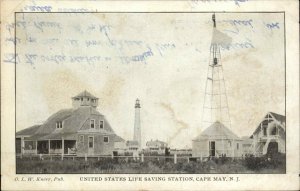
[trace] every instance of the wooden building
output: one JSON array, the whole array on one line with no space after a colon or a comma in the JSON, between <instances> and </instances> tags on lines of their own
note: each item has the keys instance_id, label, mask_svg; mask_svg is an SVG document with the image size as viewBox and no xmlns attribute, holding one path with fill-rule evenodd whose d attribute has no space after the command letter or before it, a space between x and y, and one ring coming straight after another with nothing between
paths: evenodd
<instances>
[{"instance_id":1,"label":"wooden building","mask_svg":"<svg viewBox=\"0 0 300 191\"><path fill-rule=\"evenodd\" d=\"M255 155L258 156L264 155L268 153L276 152L285 153L285 120L286 120L285 116L271 112L268 112L259 124L251 136L253 140L253 150Z\"/></svg>"},{"instance_id":2,"label":"wooden building","mask_svg":"<svg viewBox=\"0 0 300 191\"><path fill-rule=\"evenodd\" d=\"M121 142L123 139L116 135L109 123L103 114L97 111L98 102L98 98L86 91L83 92L72 98L73 108L60 110L49 117L43 124L30 127L16 133L16 152L23 154L57 154L62 155L66 154L81 155L111 155L114 150L115 142Z\"/></svg>"},{"instance_id":3,"label":"wooden building","mask_svg":"<svg viewBox=\"0 0 300 191\"><path fill-rule=\"evenodd\" d=\"M165 150L168 146L169 145L165 142L158 140L151 140L146 142L146 147L145 152L150 153L161 154L165 154Z\"/></svg>"},{"instance_id":4,"label":"wooden building","mask_svg":"<svg viewBox=\"0 0 300 191\"><path fill-rule=\"evenodd\" d=\"M195 157L219 157L223 156L230 157L241 157L243 152L242 151L241 144L242 140L224 125L218 121L217 121L207 128L199 135L192 141L192 156Z\"/></svg>"}]
</instances>

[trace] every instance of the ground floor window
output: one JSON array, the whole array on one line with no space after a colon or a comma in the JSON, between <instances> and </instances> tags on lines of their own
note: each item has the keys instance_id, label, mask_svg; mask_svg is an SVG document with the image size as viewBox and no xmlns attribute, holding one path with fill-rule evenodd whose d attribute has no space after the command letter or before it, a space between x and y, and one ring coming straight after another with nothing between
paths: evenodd
<instances>
[{"instance_id":1,"label":"ground floor window","mask_svg":"<svg viewBox=\"0 0 300 191\"><path fill-rule=\"evenodd\" d=\"M36 148L36 142L34 141L24 141L24 146L25 148L23 149L28 150L32 150Z\"/></svg>"},{"instance_id":2,"label":"ground floor window","mask_svg":"<svg viewBox=\"0 0 300 191\"><path fill-rule=\"evenodd\" d=\"M93 148L94 146L94 137L89 137L88 139L89 141L88 142L89 148Z\"/></svg>"},{"instance_id":3,"label":"ground floor window","mask_svg":"<svg viewBox=\"0 0 300 191\"><path fill-rule=\"evenodd\" d=\"M79 137L79 141L80 143L84 143L84 135L80 135Z\"/></svg>"},{"instance_id":4,"label":"ground floor window","mask_svg":"<svg viewBox=\"0 0 300 191\"><path fill-rule=\"evenodd\" d=\"M104 143L108 143L109 141L109 137L108 136L104 136L104 140L103 138Z\"/></svg>"}]
</instances>

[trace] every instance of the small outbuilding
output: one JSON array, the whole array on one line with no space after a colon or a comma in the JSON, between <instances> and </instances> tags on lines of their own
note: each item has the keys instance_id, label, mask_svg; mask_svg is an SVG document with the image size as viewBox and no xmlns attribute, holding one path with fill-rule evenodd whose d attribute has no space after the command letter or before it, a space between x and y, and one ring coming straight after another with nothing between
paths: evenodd
<instances>
[{"instance_id":1,"label":"small outbuilding","mask_svg":"<svg viewBox=\"0 0 300 191\"><path fill-rule=\"evenodd\" d=\"M207 128L199 135L192 141L192 156L195 157L219 157L223 156L230 157L241 157L243 152L241 146L242 140L228 128L220 122L218 120Z\"/></svg>"}]
</instances>

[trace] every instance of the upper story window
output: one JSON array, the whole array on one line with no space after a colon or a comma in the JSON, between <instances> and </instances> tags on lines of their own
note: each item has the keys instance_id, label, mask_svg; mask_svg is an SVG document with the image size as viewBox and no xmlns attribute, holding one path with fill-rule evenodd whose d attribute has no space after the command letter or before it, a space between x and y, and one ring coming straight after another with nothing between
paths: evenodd
<instances>
[{"instance_id":1,"label":"upper story window","mask_svg":"<svg viewBox=\"0 0 300 191\"><path fill-rule=\"evenodd\" d=\"M271 135L278 135L278 130L276 125L275 127L273 127L271 131Z\"/></svg>"},{"instance_id":2,"label":"upper story window","mask_svg":"<svg viewBox=\"0 0 300 191\"><path fill-rule=\"evenodd\" d=\"M265 125L263 128L263 135L266 136L267 134L267 127Z\"/></svg>"},{"instance_id":3,"label":"upper story window","mask_svg":"<svg viewBox=\"0 0 300 191\"><path fill-rule=\"evenodd\" d=\"M103 129L104 127L104 121L102 120L100 120L100 129Z\"/></svg>"},{"instance_id":4,"label":"upper story window","mask_svg":"<svg viewBox=\"0 0 300 191\"><path fill-rule=\"evenodd\" d=\"M57 121L56 123L56 127L57 129L61 129L62 127L62 121Z\"/></svg>"},{"instance_id":5,"label":"upper story window","mask_svg":"<svg viewBox=\"0 0 300 191\"><path fill-rule=\"evenodd\" d=\"M90 128L95 128L95 120L93 119L91 119L90 124Z\"/></svg>"}]
</instances>

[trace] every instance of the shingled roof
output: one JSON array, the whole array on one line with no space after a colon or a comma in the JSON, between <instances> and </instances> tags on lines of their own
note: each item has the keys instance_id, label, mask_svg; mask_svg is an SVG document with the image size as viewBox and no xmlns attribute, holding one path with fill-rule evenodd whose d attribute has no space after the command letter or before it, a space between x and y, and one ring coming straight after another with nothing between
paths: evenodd
<instances>
[{"instance_id":1,"label":"shingled roof","mask_svg":"<svg viewBox=\"0 0 300 191\"><path fill-rule=\"evenodd\" d=\"M80 129L89 119L91 115L95 115L102 116L104 122L105 130L98 130L97 133L110 134L114 134L114 132L110 125L104 116L94 108L87 106L83 106L85 107L80 107L76 109L64 109L57 112L48 118L44 124L38 126L34 126L30 128L21 131L16 134L18 135L25 134L30 136L30 139L36 139L40 140L47 139L61 139L63 135L63 137L72 139L74 133L85 131ZM63 129L56 129L56 124L59 120L63 122Z\"/></svg>"},{"instance_id":2,"label":"shingled roof","mask_svg":"<svg viewBox=\"0 0 300 191\"><path fill-rule=\"evenodd\" d=\"M17 136L30 136L34 134L40 127L42 125L35 125L30 127L17 132L16 135Z\"/></svg>"},{"instance_id":3,"label":"shingled roof","mask_svg":"<svg viewBox=\"0 0 300 191\"><path fill-rule=\"evenodd\" d=\"M286 117L283 115L272 112L269 112L274 118L282 123L286 121Z\"/></svg>"},{"instance_id":4,"label":"shingled roof","mask_svg":"<svg viewBox=\"0 0 300 191\"><path fill-rule=\"evenodd\" d=\"M240 140L240 138L224 125L221 122L217 121L214 123L203 131L203 132L194 139L194 141L197 141L205 139L228 139L232 140L232 139L236 140Z\"/></svg>"},{"instance_id":5,"label":"shingled roof","mask_svg":"<svg viewBox=\"0 0 300 191\"><path fill-rule=\"evenodd\" d=\"M268 112L265 116L261 123L259 123L259 124L253 133L250 137L253 137L253 134L255 134L260 131L260 124L264 122L269 114L271 115L271 117L278 121L281 127L285 130L285 127L286 117L283 115L272 112Z\"/></svg>"}]
</instances>

